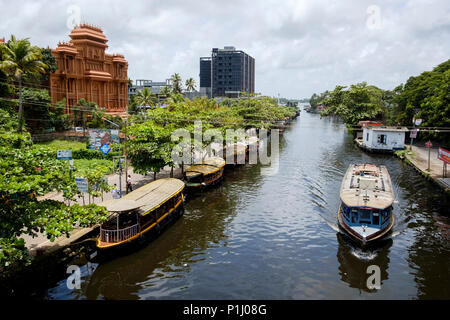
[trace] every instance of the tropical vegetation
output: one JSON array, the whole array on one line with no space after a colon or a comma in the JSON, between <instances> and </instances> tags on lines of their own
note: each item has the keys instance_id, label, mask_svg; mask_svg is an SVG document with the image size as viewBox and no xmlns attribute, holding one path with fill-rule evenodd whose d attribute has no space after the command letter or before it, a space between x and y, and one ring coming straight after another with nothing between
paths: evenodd
<instances>
[{"instance_id":1,"label":"tropical vegetation","mask_svg":"<svg viewBox=\"0 0 450 320\"><path fill-rule=\"evenodd\" d=\"M450 127L450 60L447 60L429 71L424 72L417 76L410 77L405 84L401 84L392 90L384 90L371 85L367 85L365 82L352 85L348 87L344 86L337 86L334 90L325 92L319 95L313 94L310 100L311 108L323 103L326 108L321 114L322 116L335 115L351 126L356 126L360 120L379 120L389 125L413 126L413 119L422 119L421 127L425 129L420 131L418 138L423 140L433 139L450 146L450 135L441 132L441 129Z\"/></svg>"}]
</instances>

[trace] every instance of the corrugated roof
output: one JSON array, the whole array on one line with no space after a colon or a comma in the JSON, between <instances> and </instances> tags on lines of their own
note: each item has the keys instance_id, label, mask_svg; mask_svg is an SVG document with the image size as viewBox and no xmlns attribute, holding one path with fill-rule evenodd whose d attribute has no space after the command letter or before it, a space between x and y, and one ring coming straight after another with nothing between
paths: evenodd
<instances>
[{"instance_id":1,"label":"corrugated roof","mask_svg":"<svg viewBox=\"0 0 450 320\"><path fill-rule=\"evenodd\" d=\"M147 184L133 191L119 199L108 200L101 203L99 205L107 207L108 211L116 212L134 210L132 209L140 208L144 213L157 207L179 192L184 188L184 182L178 179L172 178L162 178Z\"/></svg>"}]
</instances>

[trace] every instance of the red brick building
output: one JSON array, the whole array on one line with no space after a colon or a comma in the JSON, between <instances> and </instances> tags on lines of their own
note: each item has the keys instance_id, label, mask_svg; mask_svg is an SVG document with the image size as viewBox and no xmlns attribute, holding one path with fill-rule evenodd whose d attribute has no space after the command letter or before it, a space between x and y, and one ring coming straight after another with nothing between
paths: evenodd
<instances>
[{"instance_id":1,"label":"red brick building","mask_svg":"<svg viewBox=\"0 0 450 320\"><path fill-rule=\"evenodd\" d=\"M73 114L73 109L81 98L95 102L109 114L124 114L128 103L128 77L127 72L128 64L123 55L119 54L110 55L105 53L108 41L103 33L102 29L85 24L81 24L73 29L70 35L71 40L67 42L60 42L57 48L51 51L57 61L58 67L55 73L51 73L49 82L52 105L66 97L66 113Z\"/></svg>"}]
</instances>

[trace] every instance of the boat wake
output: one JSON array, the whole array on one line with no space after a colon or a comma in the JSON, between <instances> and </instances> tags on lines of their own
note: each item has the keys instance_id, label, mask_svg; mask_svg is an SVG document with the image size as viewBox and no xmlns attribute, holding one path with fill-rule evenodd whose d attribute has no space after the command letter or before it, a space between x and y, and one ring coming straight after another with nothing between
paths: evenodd
<instances>
[{"instance_id":1,"label":"boat wake","mask_svg":"<svg viewBox=\"0 0 450 320\"><path fill-rule=\"evenodd\" d=\"M366 261L375 259L378 255L379 250L364 250L359 248L353 247L352 247L350 251L352 255L361 260L366 260Z\"/></svg>"}]
</instances>

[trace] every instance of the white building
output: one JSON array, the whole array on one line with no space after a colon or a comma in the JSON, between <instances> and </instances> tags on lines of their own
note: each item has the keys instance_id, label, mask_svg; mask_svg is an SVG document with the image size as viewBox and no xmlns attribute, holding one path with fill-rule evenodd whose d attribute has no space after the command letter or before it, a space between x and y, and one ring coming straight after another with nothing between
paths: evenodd
<instances>
[{"instance_id":1,"label":"white building","mask_svg":"<svg viewBox=\"0 0 450 320\"><path fill-rule=\"evenodd\" d=\"M405 141L405 132L410 131L405 127L399 127L377 126L364 126L363 129L362 139L357 139L358 145L364 149L371 151L393 151L400 150L404 149Z\"/></svg>"}]
</instances>

